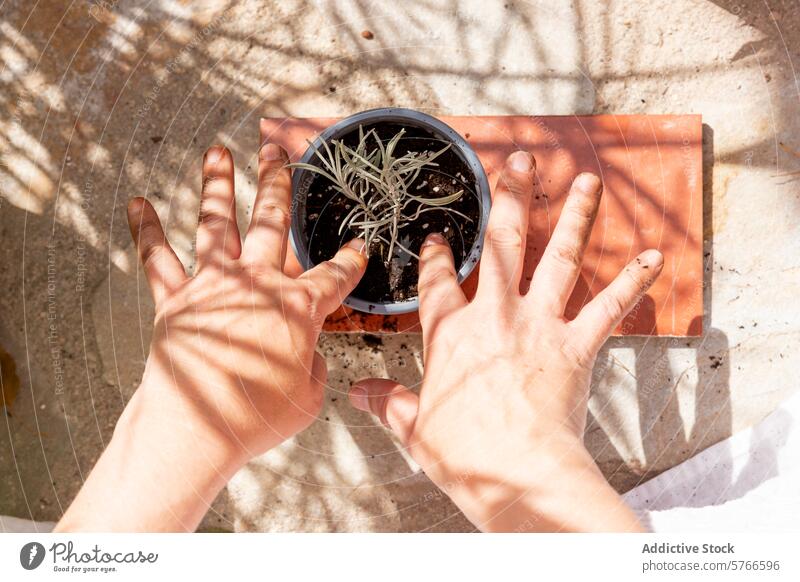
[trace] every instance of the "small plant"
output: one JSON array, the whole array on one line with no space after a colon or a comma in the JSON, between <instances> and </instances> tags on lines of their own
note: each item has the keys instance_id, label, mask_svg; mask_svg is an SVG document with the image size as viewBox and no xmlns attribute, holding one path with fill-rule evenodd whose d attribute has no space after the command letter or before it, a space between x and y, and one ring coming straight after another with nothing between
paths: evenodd
<instances>
[{"instance_id":1,"label":"small plant","mask_svg":"<svg viewBox=\"0 0 800 582\"><path fill-rule=\"evenodd\" d=\"M395 151L406 130L402 129L384 144L374 129L365 133L359 125L358 143L354 149L339 140L331 140L330 145L323 141L324 152L310 143L322 166L295 162L290 167L301 168L327 178L337 192L353 202L353 207L342 221L339 228L340 235L348 228L366 241L366 255L380 241L387 245L383 260L388 263L398 249L418 259L418 255L402 244L401 231L424 213L439 210L455 214L471 222L470 218L458 211L446 206L462 197L463 189L443 197L428 197L416 195L415 191L427 185L426 181L415 185L423 170L437 166L436 159L450 148L451 143L438 151L409 152L395 158ZM376 144L370 150L370 141Z\"/></svg>"}]
</instances>

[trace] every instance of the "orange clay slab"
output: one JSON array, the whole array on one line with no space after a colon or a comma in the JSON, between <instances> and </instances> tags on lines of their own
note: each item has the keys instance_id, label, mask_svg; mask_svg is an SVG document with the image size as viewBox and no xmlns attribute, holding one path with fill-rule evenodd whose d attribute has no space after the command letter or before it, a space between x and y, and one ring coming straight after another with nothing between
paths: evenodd
<instances>
[{"instance_id":1,"label":"orange clay slab","mask_svg":"<svg viewBox=\"0 0 800 582\"><path fill-rule=\"evenodd\" d=\"M568 307L567 318L574 317L580 307L602 290L629 261L646 248L658 248L666 257L662 274L643 299L617 329L617 335L697 336L702 333L702 125L700 115L676 115L628 116L536 116L442 117L443 121L464 135L479 156L493 187L505 157L519 148L532 152L537 160L537 184L530 212L525 275L528 281L555 226L572 178L583 170L600 174L604 184L604 196L584 260L582 272ZM303 154L309 140L337 119L274 118L261 120L261 137L284 146L293 162ZM326 320L325 331L363 332L420 332L418 315L385 316L364 314L342 307ZM477 270L462 285L468 295L475 293ZM286 271L297 275L302 269L290 252Z\"/></svg>"}]
</instances>

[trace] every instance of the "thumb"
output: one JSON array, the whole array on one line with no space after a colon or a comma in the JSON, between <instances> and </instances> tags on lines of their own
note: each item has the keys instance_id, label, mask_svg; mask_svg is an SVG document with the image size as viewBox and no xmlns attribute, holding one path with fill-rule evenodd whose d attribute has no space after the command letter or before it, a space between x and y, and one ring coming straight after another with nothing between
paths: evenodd
<instances>
[{"instance_id":1,"label":"thumb","mask_svg":"<svg viewBox=\"0 0 800 582\"><path fill-rule=\"evenodd\" d=\"M419 397L406 387L392 380L375 378L368 378L360 381L353 385L349 394L351 404L358 409L376 415L385 426L393 431L404 445L407 446L414 427L417 415L419 402Z\"/></svg>"},{"instance_id":2,"label":"thumb","mask_svg":"<svg viewBox=\"0 0 800 582\"><path fill-rule=\"evenodd\" d=\"M332 313L355 288L366 270L367 260L364 250L365 244L362 239L353 239L338 251L332 259L322 262L300 276L299 280L307 282L317 310L325 315Z\"/></svg>"}]
</instances>

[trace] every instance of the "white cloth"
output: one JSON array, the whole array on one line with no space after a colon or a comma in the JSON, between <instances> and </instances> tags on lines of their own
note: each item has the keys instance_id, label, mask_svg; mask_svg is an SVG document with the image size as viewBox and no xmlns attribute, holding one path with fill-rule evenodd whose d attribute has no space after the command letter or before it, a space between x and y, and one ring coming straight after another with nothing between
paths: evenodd
<instances>
[{"instance_id":1,"label":"white cloth","mask_svg":"<svg viewBox=\"0 0 800 582\"><path fill-rule=\"evenodd\" d=\"M758 424L708 448L690 459L626 493L623 497L651 530L657 532L796 532L800 531L800 425L800 393L797 393Z\"/></svg>"},{"instance_id":2,"label":"white cloth","mask_svg":"<svg viewBox=\"0 0 800 582\"><path fill-rule=\"evenodd\" d=\"M48 533L52 531L55 526L55 522L39 522L7 516L0 516L0 532L5 533Z\"/></svg>"}]
</instances>

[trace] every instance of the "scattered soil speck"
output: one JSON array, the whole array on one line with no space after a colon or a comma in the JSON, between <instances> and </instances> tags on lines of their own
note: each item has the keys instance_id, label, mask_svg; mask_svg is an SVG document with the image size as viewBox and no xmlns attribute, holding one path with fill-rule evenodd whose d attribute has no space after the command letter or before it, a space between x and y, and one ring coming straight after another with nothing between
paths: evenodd
<instances>
[{"instance_id":1,"label":"scattered soil speck","mask_svg":"<svg viewBox=\"0 0 800 582\"><path fill-rule=\"evenodd\" d=\"M368 334L364 334L363 339L364 343L368 346L374 348L383 347L383 341L381 337L377 335Z\"/></svg>"}]
</instances>

